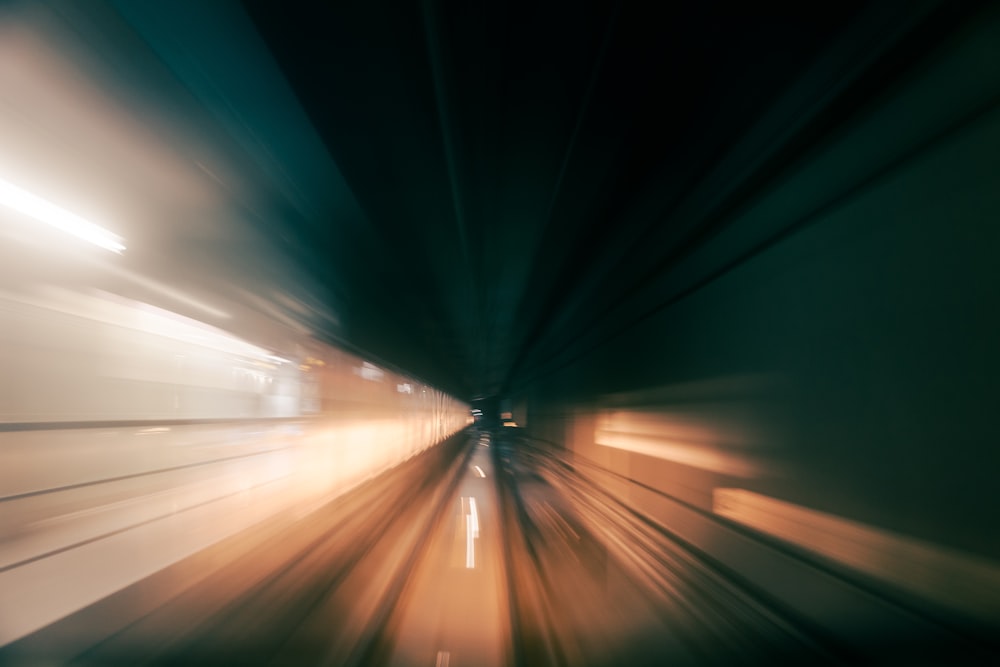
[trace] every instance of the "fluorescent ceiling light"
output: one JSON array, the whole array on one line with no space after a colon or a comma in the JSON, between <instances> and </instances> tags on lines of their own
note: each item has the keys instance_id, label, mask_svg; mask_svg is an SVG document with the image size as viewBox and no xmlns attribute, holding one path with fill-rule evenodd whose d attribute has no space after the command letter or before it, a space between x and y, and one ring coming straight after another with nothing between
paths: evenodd
<instances>
[{"instance_id":1,"label":"fluorescent ceiling light","mask_svg":"<svg viewBox=\"0 0 1000 667\"><path fill-rule=\"evenodd\" d=\"M0 179L0 203L8 207L74 236L106 249L119 254L126 249L121 238L109 231L74 214L5 180Z\"/></svg>"}]
</instances>

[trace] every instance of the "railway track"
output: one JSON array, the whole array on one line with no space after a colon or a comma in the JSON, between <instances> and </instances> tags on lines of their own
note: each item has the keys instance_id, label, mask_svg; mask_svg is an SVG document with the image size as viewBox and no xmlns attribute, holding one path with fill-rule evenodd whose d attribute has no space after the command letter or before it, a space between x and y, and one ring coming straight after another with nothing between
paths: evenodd
<instances>
[{"instance_id":1,"label":"railway track","mask_svg":"<svg viewBox=\"0 0 1000 667\"><path fill-rule=\"evenodd\" d=\"M516 533L521 534L530 567L517 567L518 554L511 553L515 594L535 588L538 600L517 600L522 645L519 664L616 664L625 656L633 662L655 664L668 658L673 664L834 664L848 657L805 623L757 596L757 592L741 585L684 542L651 524L549 451L535 447L524 439L497 452L508 472L504 479L509 544L517 545ZM642 657L624 642L616 648L614 632L608 631L609 651L600 654L589 645L587 634L601 631L565 618L581 605L599 616L607 600L619 594L644 597L643 602L631 601L629 609L655 614L655 629L644 619L646 636L630 638L643 646ZM572 588L553 585L558 578L574 580L582 591L587 581L601 580L589 603L576 598ZM592 625L614 624L614 619L597 618ZM627 582L610 583L612 577L623 577Z\"/></svg>"},{"instance_id":2,"label":"railway track","mask_svg":"<svg viewBox=\"0 0 1000 667\"><path fill-rule=\"evenodd\" d=\"M839 616L848 623L827 625L789 604L769 589L764 589L677 532L633 508L595 479L612 474L586 461L569 461L549 445L539 446L521 435L506 448L510 468L522 480L535 479L532 485L563 501L559 512L545 511L546 503L531 502L531 493L524 493L515 516L535 553L546 554L545 543L567 543L566 536L556 536L557 526L583 537L581 543L598 544L606 550L609 568L632 584L613 586L632 596L639 594L648 602L646 610L657 618L657 628L631 634L629 642L643 644L642 655L630 654L625 646L604 656L577 650L572 664L643 664L748 665L852 664L889 665L994 664L997 655L990 645L940 623L807 557L788 553L764 539L742 556L756 560L774 553L774 559L752 564L757 569L795 562L796 573L789 572L789 581L809 586L822 584L822 598L843 605ZM576 572L579 579L590 576L569 558L556 559L550 547L548 564L543 557L535 563L550 607L565 612L581 606L572 594L553 592L551 582L561 568ZM588 630L549 624L553 643L571 654L573 644L586 644ZM714 526L706 535L737 528L702 512L698 520ZM610 583L603 602L613 599L615 593ZM742 531L739 539L753 541L755 537ZM686 531L697 530L696 524L686 523ZM612 643L618 640L610 631L606 637ZM599 605L590 605L596 615L601 613ZM801 573L812 568L811 580ZM612 480L627 486L627 478ZM860 612L854 618L845 609Z\"/></svg>"}]
</instances>

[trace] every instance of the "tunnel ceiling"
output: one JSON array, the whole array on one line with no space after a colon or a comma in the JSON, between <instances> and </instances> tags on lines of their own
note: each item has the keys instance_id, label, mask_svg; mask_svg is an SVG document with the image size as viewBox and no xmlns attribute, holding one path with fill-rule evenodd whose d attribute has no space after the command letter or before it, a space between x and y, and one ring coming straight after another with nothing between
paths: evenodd
<instances>
[{"instance_id":1,"label":"tunnel ceiling","mask_svg":"<svg viewBox=\"0 0 1000 667\"><path fill-rule=\"evenodd\" d=\"M316 216L289 215L280 221L281 234L293 237L294 260L323 284L339 330L328 332L466 398L496 394L538 376L584 331L614 331L629 324L608 314L622 300L642 299L655 309L657 296L642 288L718 231L757 192L878 92L878 83L932 43L938 26L957 11L934 3L798 3L771 10L746 2L639 3L429 2L285 3L249 0L243 6L337 168L319 172L306 151L287 171L332 174L294 187L311 190L324 203ZM209 27L225 49L225 27ZM280 134L282 119L276 116L271 131Z\"/></svg>"}]
</instances>

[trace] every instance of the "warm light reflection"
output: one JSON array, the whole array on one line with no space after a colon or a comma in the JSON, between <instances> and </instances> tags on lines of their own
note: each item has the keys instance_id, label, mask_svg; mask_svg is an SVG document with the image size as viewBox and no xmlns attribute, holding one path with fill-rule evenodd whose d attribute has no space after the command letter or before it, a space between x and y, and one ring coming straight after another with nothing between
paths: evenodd
<instances>
[{"instance_id":1,"label":"warm light reflection","mask_svg":"<svg viewBox=\"0 0 1000 667\"><path fill-rule=\"evenodd\" d=\"M713 510L720 515L761 531L916 594L964 612L989 618L1000 615L1000 565L989 560L880 528L743 489L733 488L716 488L713 492Z\"/></svg>"},{"instance_id":2,"label":"warm light reflection","mask_svg":"<svg viewBox=\"0 0 1000 667\"><path fill-rule=\"evenodd\" d=\"M694 418L674 408L666 407L658 410L653 409L633 410L618 409L604 410L598 415L594 440L596 444L665 460L700 469L743 478L760 477L770 470L753 451L751 434L727 432L712 417Z\"/></svg>"}]
</instances>

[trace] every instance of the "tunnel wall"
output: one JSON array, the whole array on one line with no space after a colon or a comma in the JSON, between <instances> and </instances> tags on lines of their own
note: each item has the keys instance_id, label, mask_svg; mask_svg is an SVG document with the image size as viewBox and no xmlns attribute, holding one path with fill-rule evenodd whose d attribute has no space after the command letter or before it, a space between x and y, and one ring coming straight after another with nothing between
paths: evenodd
<instances>
[{"instance_id":1,"label":"tunnel wall","mask_svg":"<svg viewBox=\"0 0 1000 667\"><path fill-rule=\"evenodd\" d=\"M226 537L282 511L301 513L444 440L469 421L467 407L427 384L301 334L310 329L371 350L347 308L329 297L333 271L316 280L299 264L313 257L332 264L369 257L363 216L266 48L239 7L214 7L234 50L219 50L210 31L201 48L191 30L179 44L154 14L101 2L78 6L31 2L4 4L0 14L0 181L5 197L0 209L0 644L7 643ZM296 224L320 228L335 218L344 236L289 240ZM95 247L95 235L117 245Z\"/></svg>"},{"instance_id":2,"label":"tunnel wall","mask_svg":"<svg viewBox=\"0 0 1000 667\"><path fill-rule=\"evenodd\" d=\"M0 387L0 644L7 643L269 517L287 511L302 514L447 438L469 422L468 407L438 390L339 349L293 333L266 349L222 330L152 306L112 295L35 290L0 297Z\"/></svg>"},{"instance_id":3,"label":"tunnel wall","mask_svg":"<svg viewBox=\"0 0 1000 667\"><path fill-rule=\"evenodd\" d=\"M690 510L708 522L742 528L886 585L888 589L995 623L1000 619L1000 533L994 527L1000 504L994 491L1000 456L996 443L996 382L1000 372L998 297L1000 293L1000 119L999 22L993 17L969 28L877 96L732 217L727 227L642 289L615 317L625 329L526 386L530 434L561 448L585 470L596 469L601 482L668 526ZM706 527L687 533L696 545L725 560L726 541L708 539ZM728 561L739 572L751 565Z\"/></svg>"}]
</instances>

